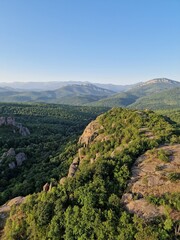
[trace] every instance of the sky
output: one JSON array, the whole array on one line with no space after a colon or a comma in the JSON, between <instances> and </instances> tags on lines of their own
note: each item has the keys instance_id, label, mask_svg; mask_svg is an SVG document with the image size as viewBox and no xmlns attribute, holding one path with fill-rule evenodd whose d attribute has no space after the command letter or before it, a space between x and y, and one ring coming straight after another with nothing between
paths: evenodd
<instances>
[{"instance_id":1,"label":"sky","mask_svg":"<svg viewBox=\"0 0 180 240\"><path fill-rule=\"evenodd\" d=\"M0 82L23 81L86 81L103 83L126 84L149 80L158 77L166 77L180 82L180 0L37 0L0 0Z\"/></svg>"}]
</instances>

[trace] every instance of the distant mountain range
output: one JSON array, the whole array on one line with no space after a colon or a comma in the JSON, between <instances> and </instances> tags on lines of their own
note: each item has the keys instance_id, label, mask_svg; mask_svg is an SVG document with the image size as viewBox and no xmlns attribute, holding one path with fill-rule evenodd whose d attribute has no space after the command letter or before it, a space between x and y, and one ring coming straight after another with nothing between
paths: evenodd
<instances>
[{"instance_id":1,"label":"distant mountain range","mask_svg":"<svg viewBox=\"0 0 180 240\"><path fill-rule=\"evenodd\" d=\"M180 82L172 80L165 78L157 78L146 82L142 82L137 84L122 86L123 85L103 84L92 84L85 82L72 82L63 82L41 83L14 83L10 84L0 83L0 102L40 102L53 103L75 105L84 105L112 107L123 107L144 108L157 109L171 107L180 107ZM61 85L61 87L54 90L50 90L53 88ZM49 90L41 90L46 88L49 87Z\"/></svg>"},{"instance_id":2,"label":"distant mountain range","mask_svg":"<svg viewBox=\"0 0 180 240\"><path fill-rule=\"evenodd\" d=\"M0 83L0 87L4 88L13 88L14 90L21 91L49 91L58 89L66 86L77 85L85 85L92 84L92 83L88 82L74 81L64 81L59 82L57 81L53 81L51 82L9 82L4 82ZM109 84L93 83L93 86L94 85L98 87L103 88L116 92L124 91L129 89L133 86L134 86L138 84L128 85L121 85Z\"/></svg>"},{"instance_id":3,"label":"distant mountain range","mask_svg":"<svg viewBox=\"0 0 180 240\"><path fill-rule=\"evenodd\" d=\"M82 105L87 104L93 101L98 101L99 99L106 98L114 94L115 94L115 92L107 89L100 88L92 84L76 84L72 85L68 85L60 88L56 90L46 91L23 91L11 90L6 87L7 88L0 88L0 101L3 102L36 102L57 103L61 104L78 105Z\"/></svg>"},{"instance_id":4,"label":"distant mountain range","mask_svg":"<svg viewBox=\"0 0 180 240\"><path fill-rule=\"evenodd\" d=\"M91 104L98 106L115 107L113 106L119 107L117 106L126 107L130 105L134 107L143 108L147 108L150 106L149 104L141 104L142 102L143 103L143 99L144 97L153 95L152 99L153 98L164 91L172 89L171 90L171 95L173 95L172 92L176 90L180 86L180 82L172 80L165 78L157 78L152 80L138 84L137 86L134 86L128 90L114 95L109 97L110 98L103 99ZM160 101L160 97L159 99L159 105L163 105ZM151 104L151 109L154 109L154 105L152 105ZM136 102L140 103L137 106L136 103ZM169 98L168 94L166 97ZM156 106L157 108L157 104L156 102ZM177 103L174 105L178 105ZM145 98L148 99L148 98L149 97Z\"/></svg>"}]
</instances>

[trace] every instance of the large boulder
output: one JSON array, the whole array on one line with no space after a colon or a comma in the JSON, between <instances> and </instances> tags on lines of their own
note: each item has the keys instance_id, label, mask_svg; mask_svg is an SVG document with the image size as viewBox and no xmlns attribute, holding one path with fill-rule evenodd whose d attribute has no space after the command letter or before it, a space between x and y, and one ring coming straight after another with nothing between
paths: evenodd
<instances>
[{"instance_id":1,"label":"large boulder","mask_svg":"<svg viewBox=\"0 0 180 240\"><path fill-rule=\"evenodd\" d=\"M21 166L23 162L23 161L27 160L27 158L25 154L26 153L21 152L17 154L15 158L16 158L16 160L17 166Z\"/></svg>"},{"instance_id":2,"label":"large boulder","mask_svg":"<svg viewBox=\"0 0 180 240\"><path fill-rule=\"evenodd\" d=\"M16 166L15 162L12 162L8 164L8 165L10 169L14 169Z\"/></svg>"},{"instance_id":3,"label":"large boulder","mask_svg":"<svg viewBox=\"0 0 180 240\"><path fill-rule=\"evenodd\" d=\"M7 124L6 123L6 118L4 117L0 117L0 126Z\"/></svg>"},{"instance_id":4,"label":"large boulder","mask_svg":"<svg viewBox=\"0 0 180 240\"><path fill-rule=\"evenodd\" d=\"M15 119L12 117L7 117L6 121L8 126L9 125L15 126Z\"/></svg>"},{"instance_id":5,"label":"large boulder","mask_svg":"<svg viewBox=\"0 0 180 240\"><path fill-rule=\"evenodd\" d=\"M23 136L31 135L30 134L30 132L28 128L27 127L23 127L19 129L19 133Z\"/></svg>"},{"instance_id":6,"label":"large boulder","mask_svg":"<svg viewBox=\"0 0 180 240\"><path fill-rule=\"evenodd\" d=\"M73 177L75 174L78 168L78 165L76 163L72 163L69 168L68 177Z\"/></svg>"},{"instance_id":7,"label":"large boulder","mask_svg":"<svg viewBox=\"0 0 180 240\"><path fill-rule=\"evenodd\" d=\"M14 148L10 148L6 154L6 157L14 157L16 154Z\"/></svg>"}]
</instances>

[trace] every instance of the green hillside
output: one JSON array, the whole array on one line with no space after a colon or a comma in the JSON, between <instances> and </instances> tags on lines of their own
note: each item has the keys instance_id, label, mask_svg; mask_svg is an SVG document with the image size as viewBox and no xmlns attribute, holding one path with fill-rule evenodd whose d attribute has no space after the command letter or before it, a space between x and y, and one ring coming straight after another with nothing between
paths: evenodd
<instances>
[{"instance_id":1,"label":"green hillside","mask_svg":"<svg viewBox=\"0 0 180 240\"><path fill-rule=\"evenodd\" d=\"M133 108L142 109L154 109L152 110L159 109L175 109L180 107L180 86L179 88L175 88L168 90L163 91L158 93L151 94L150 96L143 97L138 99L135 103L131 104L129 107Z\"/></svg>"},{"instance_id":2,"label":"green hillside","mask_svg":"<svg viewBox=\"0 0 180 240\"><path fill-rule=\"evenodd\" d=\"M62 174L63 169L67 169L68 163L63 161L67 147L68 150L68 145L73 143L73 142L81 133L84 127L93 119L98 115L106 110L102 108L86 107L76 107L60 105L48 104L6 104L0 103L0 118L4 116L8 117L10 116L15 118L16 122L21 124L29 129L31 135L25 136L21 136L14 126L0 126L0 205L11 198L21 195L26 195L30 193L36 192L41 190L44 183L52 178L58 180L60 175ZM10 169L8 165L9 163L14 161L11 157L3 158L3 154L9 151L12 147L17 153L21 152L25 153L27 157L27 161L23 163L21 167Z\"/></svg>"},{"instance_id":3,"label":"green hillside","mask_svg":"<svg viewBox=\"0 0 180 240\"><path fill-rule=\"evenodd\" d=\"M161 108L165 108L170 106L174 107L178 107L180 106L179 101L178 90L175 89L180 87L180 82L178 82L164 78L157 78L159 79L155 79L139 84L138 86L134 87L127 91L122 93L117 94L90 104L91 105L97 106L116 107L129 107L129 105L136 108L147 108L152 109ZM160 93L167 90L171 90L170 91L166 93L167 92L162 93L162 96ZM173 93L174 89L176 91ZM172 95L175 94L175 96ZM177 101L176 99L177 96Z\"/></svg>"},{"instance_id":4,"label":"green hillside","mask_svg":"<svg viewBox=\"0 0 180 240\"><path fill-rule=\"evenodd\" d=\"M125 92L121 92L123 93L116 94L110 97L104 99L98 100L100 101L93 102L89 104L86 105L94 106L98 106L111 107L109 108L116 107L124 107L129 105L130 104L135 102L137 98L137 97L131 94L132 93Z\"/></svg>"},{"instance_id":5,"label":"green hillside","mask_svg":"<svg viewBox=\"0 0 180 240\"><path fill-rule=\"evenodd\" d=\"M37 102L56 103L74 105L82 105L88 102L95 101L109 96L114 94L115 92L106 89L100 88L96 86L91 84L87 84L79 85L75 84L77 85L69 85L53 91L30 91L26 92L8 91L3 90L1 94L0 95L0 101L3 102Z\"/></svg>"},{"instance_id":6,"label":"green hillside","mask_svg":"<svg viewBox=\"0 0 180 240\"><path fill-rule=\"evenodd\" d=\"M140 240L176 239L176 233L177 220L173 219L168 213L161 216L154 217L148 221L133 214L128 213L122 203L122 198L126 191L131 174L131 169L137 158L148 150L153 149L149 152L153 155L159 145L172 143L178 143L179 137L176 133L172 125L162 117L150 111L140 111L114 108L99 117L87 126L77 145L69 145L63 154L51 159L52 162L61 161L70 165L72 162L76 168L71 176L61 179L61 184L58 182L53 182L53 188L47 192L45 191L28 196L23 204L12 209L10 216L6 224L3 239L5 240L20 239L40 239L57 240L61 239L70 240L78 239L119 240ZM166 196L162 195L162 199L151 196L148 201L165 206L167 209L175 211L179 209L178 204L179 195L175 194ZM59 177L67 176L68 172L66 167L62 167L54 170L59 173ZM165 153L161 151L159 156L167 161L167 157ZM133 200L139 200L143 197L137 194L133 196ZM179 184L178 175L177 178L175 185ZM144 178L144 185L148 180ZM73 171L69 168L69 173Z\"/></svg>"},{"instance_id":7,"label":"green hillside","mask_svg":"<svg viewBox=\"0 0 180 240\"><path fill-rule=\"evenodd\" d=\"M146 106L151 109L161 108L165 108L169 106L178 107L179 105L179 97L177 100L170 95L174 94L171 91L169 92L170 96L166 95L157 95L166 90L176 89L180 87L180 82L179 82L164 78L158 78L152 80L134 85L129 85L127 90L123 92L117 93L113 91L107 89L101 88L89 83L83 84L66 85L56 90L50 91L18 91L8 88L0 88L0 102L37 102L52 103L74 105L83 105L96 106L111 107L126 107L132 104L132 107L142 107ZM175 91L175 95L179 94ZM158 104L161 102L163 104Z\"/></svg>"},{"instance_id":8,"label":"green hillside","mask_svg":"<svg viewBox=\"0 0 180 240\"><path fill-rule=\"evenodd\" d=\"M143 83L136 87L129 90L127 91L130 93L138 97L141 97L151 95L151 94L160 92L165 90L172 89L178 87L180 87L180 82L179 82L165 78L157 78Z\"/></svg>"}]
</instances>

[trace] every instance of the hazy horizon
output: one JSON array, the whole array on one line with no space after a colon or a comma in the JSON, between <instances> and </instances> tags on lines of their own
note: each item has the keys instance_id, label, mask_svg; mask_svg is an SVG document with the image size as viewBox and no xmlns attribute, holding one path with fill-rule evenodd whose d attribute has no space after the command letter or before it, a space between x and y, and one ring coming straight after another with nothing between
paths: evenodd
<instances>
[{"instance_id":1,"label":"hazy horizon","mask_svg":"<svg viewBox=\"0 0 180 240\"><path fill-rule=\"evenodd\" d=\"M41 84L42 83L55 83L72 82L77 83L77 82L81 83L85 83L100 84L104 84L121 85L129 85L138 83L142 82L146 82L154 79L163 78L169 79L175 81L180 82L180 80L167 78L168 77L155 77L157 78L143 80L141 81L134 82L128 83L123 83L125 84L121 83L107 82L100 81L102 82L92 81L84 81L76 80L78 81L69 80L65 81L61 80L63 81L58 80L54 81L42 81L44 80L40 81L0 81L0 84L10 84L13 83L11 84L19 83L17 84L21 83L23 84L37 83Z\"/></svg>"},{"instance_id":2,"label":"hazy horizon","mask_svg":"<svg viewBox=\"0 0 180 240\"><path fill-rule=\"evenodd\" d=\"M0 82L40 82L63 81L86 81L94 83L107 83L122 85L130 84L145 81L159 77L164 77L178 81L180 80L180 70L179 66L180 60L180 17L179 13L180 5L180 1L160 0L158 1L154 0L147 2L140 0L135 1L133 0L124 1L118 0L108 1L104 0L94 1L85 1L81 0L73 1L60 1L56 0L52 2L45 0L20 1L8 0L0 2Z\"/></svg>"}]
</instances>

